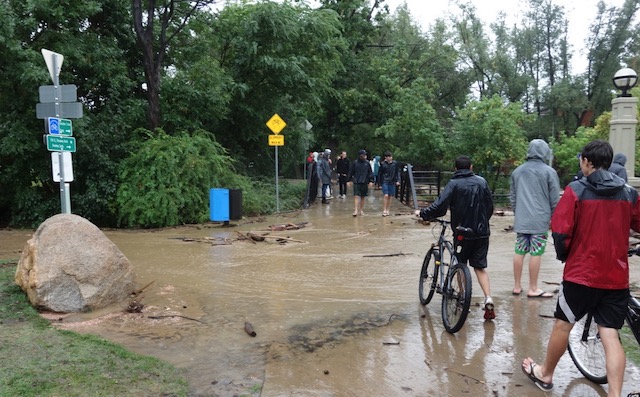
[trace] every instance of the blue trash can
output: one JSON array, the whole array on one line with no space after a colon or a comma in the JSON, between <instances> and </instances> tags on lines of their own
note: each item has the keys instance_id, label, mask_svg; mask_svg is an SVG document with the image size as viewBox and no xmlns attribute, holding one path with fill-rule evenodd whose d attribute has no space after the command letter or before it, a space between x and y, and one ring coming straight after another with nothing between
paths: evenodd
<instances>
[{"instance_id":1,"label":"blue trash can","mask_svg":"<svg viewBox=\"0 0 640 397\"><path fill-rule=\"evenodd\" d=\"M219 188L210 188L210 221L228 222L230 218L229 201L229 189Z\"/></svg>"}]
</instances>

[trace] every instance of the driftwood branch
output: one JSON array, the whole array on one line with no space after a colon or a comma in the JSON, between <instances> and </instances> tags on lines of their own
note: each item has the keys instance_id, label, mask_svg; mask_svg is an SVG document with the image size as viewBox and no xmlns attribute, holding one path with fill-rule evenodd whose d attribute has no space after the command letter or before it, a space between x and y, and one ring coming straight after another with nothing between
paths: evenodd
<instances>
[{"instance_id":1,"label":"driftwood branch","mask_svg":"<svg viewBox=\"0 0 640 397\"><path fill-rule=\"evenodd\" d=\"M475 378L471 376L457 371L450 368L445 368L445 370L452 372L459 375L473 380L481 384L485 384L487 383L479 379Z\"/></svg>"},{"instance_id":2,"label":"driftwood branch","mask_svg":"<svg viewBox=\"0 0 640 397\"><path fill-rule=\"evenodd\" d=\"M273 239L287 241L302 243L306 243L306 241L299 240L288 237L277 236L273 235L263 234L258 234L253 232L249 232L248 231L247 236L253 240L258 241L263 241L268 238Z\"/></svg>"},{"instance_id":3,"label":"driftwood branch","mask_svg":"<svg viewBox=\"0 0 640 397\"><path fill-rule=\"evenodd\" d=\"M392 257L399 256L403 256L407 255L401 252L400 253L390 254L379 254L363 255L363 257Z\"/></svg>"},{"instance_id":4,"label":"driftwood branch","mask_svg":"<svg viewBox=\"0 0 640 397\"><path fill-rule=\"evenodd\" d=\"M200 323L205 324L203 321L193 318L181 315L164 315L160 316L148 316L148 318L153 319L158 319L176 317L180 317L188 320L195 321Z\"/></svg>"}]
</instances>

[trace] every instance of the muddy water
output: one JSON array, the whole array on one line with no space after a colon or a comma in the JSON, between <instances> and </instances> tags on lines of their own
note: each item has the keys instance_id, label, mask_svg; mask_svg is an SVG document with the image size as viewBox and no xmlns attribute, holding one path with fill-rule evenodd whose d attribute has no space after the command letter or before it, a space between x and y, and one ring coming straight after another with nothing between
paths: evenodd
<instances>
[{"instance_id":1,"label":"muddy water","mask_svg":"<svg viewBox=\"0 0 640 397\"><path fill-rule=\"evenodd\" d=\"M134 266L139 286L147 286L140 301L146 306L142 314L121 314L126 303L97 313L54 317L59 327L97 334L123 345L133 351L162 358L181 368L189 379L194 396L260 395L265 396L534 396L543 394L520 372L520 361L528 355L541 360L551 328L555 299L530 299L511 296L512 279L511 264L514 235L504 230L512 223L512 217L493 217L489 267L497 315L495 322L484 322L481 309L482 293L474 278L472 310L462 331L450 336L442 326L439 295L424 310L417 301L417 278L423 256L433 238L431 227L417 224L410 210L395 202L393 216L381 218L381 198L377 190L367 201L365 216L352 218L353 200L337 200L302 211L229 227L214 225L165 229L158 231L106 231L107 236L122 250ZM554 391L549 396L606 396L606 389L583 380L566 354L556 372ZM238 232L265 232L270 225L307 222L302 229L270 233L291 239L283 243L270 239L257 243L239 240ZM561 264L554 259L552 245L544 257L540 279L545 289L552 291L561 278ZM0 258L15 256L29 235L20 231L0 231ZM640 370L628 364L624 394L640 390ZM251 324L258 336L252 338L244 330L245 321ZM632 278L640 283L640 266L633 266Z\"/></svg>"}]
</instances>

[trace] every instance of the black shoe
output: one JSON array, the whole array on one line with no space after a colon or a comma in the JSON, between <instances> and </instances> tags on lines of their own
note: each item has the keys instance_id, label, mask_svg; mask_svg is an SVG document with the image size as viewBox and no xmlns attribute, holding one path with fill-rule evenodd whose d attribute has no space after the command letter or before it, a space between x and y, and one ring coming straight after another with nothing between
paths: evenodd
<instances>
[{"instance_id":1,"label":"black shoe","mask_svg":"<svg viewBox=\"0 0 640 397\"><path fill-rule=\"evenodd\" d=\"M324 199L322 200L322 204L328 204L329 203L328 200Z\"/></svg>"}]
</instances>

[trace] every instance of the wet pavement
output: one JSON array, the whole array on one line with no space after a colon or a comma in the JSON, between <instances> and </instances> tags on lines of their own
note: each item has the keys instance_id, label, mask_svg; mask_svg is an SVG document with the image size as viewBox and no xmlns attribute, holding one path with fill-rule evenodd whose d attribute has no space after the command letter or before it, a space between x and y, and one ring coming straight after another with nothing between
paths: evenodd
<instances>
[{"instance_id":1,"label":"wet pavement","mask_svg":"<svg viewBox=\"0 0 640 397\"><path fill-rule=\"evenodd\" d=\"M317 204L306 210L253 220L232 221L230 227L214 224L145 231L104 231L132 262L140 288L148 284L140 301L146 306L142 313L123 313L126 303L96 313L49 316L62 328L97 334L139 353L159 357L182 369L190 382L193 396L467 396L544 396L521 372L520 363L527 354L541 361L552 324L555 299L534 299L511 295L514 233L506 231L512 223L513 216L493 216L489 259L489 269L497 317L492 323L483 321L482 293L473 275L473 298L471 311L462 330L453 336L446 332L442 324L438 294L424 310L417 298L418 276L423 256L434 239L433 224L428 227L417 222L412 210L394 201L391 216L381 217L382 198L379 190L367 199L364 216L353 217L353 198L333 199L329 205ZM605 396L606 388L584 380L566 353L556 371L552 396ZM552 242L544 256L539 279L542 288L553 292L561 281L562 264L555 259ZM31 232L1 230L0 235L0 258L16 258ZM303 225L299 230L270 231L268 235L288 238L283 243L271 238L255 243L241 239L240 233L266 233L271 225ZM640 391L640 369L628 363L623 394ZM632 281L640 284L640 257L632 258ZM244 330L245 322L251 323L257 335L251 338Z\"/></svg>"}]
</instances>

